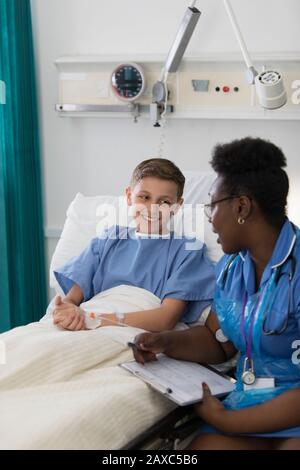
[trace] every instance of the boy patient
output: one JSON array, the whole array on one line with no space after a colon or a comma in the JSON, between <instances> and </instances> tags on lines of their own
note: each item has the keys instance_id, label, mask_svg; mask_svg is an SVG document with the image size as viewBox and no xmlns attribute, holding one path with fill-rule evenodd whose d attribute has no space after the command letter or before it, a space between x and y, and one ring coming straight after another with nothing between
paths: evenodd
<instances>
[{"instance_id":1,"label":"boy patient","mask_svg":"<svg viewBox=\"0 0 300 470\"><path fill-rule=\"evenodd\" d=\"M195 322L201 313L211 302L214 289L214 264L206 257L206 246L198 243L196 250L190 238L176 236L170 228L172 217L184 202L182 198L185 182L185 178L177 166L169 160L154 158L140 163L134 171L131 179L130 186L126 188L127 203L134 216L134 227L113 226L98 238L94 238L84 251L78 257L71 259L65 266L53 272L65 295L63 299L57 296L53 313L54 323L65 329L77 331L89 328L90 319L95 317L92 312L86 312L79 307L81 303L108 289L122 285L134 286L148 290L161 300L160 308L123 314L120 321L120 314L102 312L100 321L96 319L92 328L122 324L156 332L173 329L179 320L189 324Z\"/></svg>"}]
</instances>

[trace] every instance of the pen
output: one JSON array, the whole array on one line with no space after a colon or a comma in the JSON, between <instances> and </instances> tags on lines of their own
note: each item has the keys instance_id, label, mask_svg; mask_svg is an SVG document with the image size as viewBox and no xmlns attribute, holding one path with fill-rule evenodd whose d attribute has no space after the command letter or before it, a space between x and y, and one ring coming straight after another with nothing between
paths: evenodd
<instances>
[{"instance_id":1,"label":"pen","mask_svg":"<svg viewBox=\"0 0 300 470\"><path fill-rule=\"evenodd\" d=\"M128 342L127 345L129 347L133 349L134 350L138 350L142 351L141 350L136 344L132 342Z\"/></svg>"}]
</instances>

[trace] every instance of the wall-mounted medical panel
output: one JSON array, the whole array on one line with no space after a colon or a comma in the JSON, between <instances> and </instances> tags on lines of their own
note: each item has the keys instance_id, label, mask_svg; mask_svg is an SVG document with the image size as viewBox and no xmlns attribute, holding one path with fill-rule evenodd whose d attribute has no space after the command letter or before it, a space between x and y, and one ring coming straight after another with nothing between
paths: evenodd
<instances>
[{"instance_id":1,"label":"wall-mounted medical panel","mask_svg":"<svg viewBox=\"0 0 300 470\"><path fill-rule=\"evenodd\" d=\"M169 97L168 102L168 110L171 118L246 119L300 119L300 53L281 56L263 54L253 58L258 70L277 69L283 76L288 98L287 104L279 110L266 111L259 106L254 86L248 84L245 77L245 67L241 57L234 55L184 59L177 73L169 75L168 82ZM56 61L59 84L59 96L56 110L62 116L130 117L131 115L149 117L153 86L159 79L164 62L161 57L64 57Z\"/></svg>"}]
</instances>

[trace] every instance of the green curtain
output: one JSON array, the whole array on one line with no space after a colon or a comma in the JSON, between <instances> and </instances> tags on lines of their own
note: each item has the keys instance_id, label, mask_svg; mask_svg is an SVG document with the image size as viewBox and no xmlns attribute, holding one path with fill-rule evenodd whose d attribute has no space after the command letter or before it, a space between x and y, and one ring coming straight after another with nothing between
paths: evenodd
<instances>
[{"instance_id":1,"label":"green curtain","mask_svg":"<svg viewBox=\"0 0 300 470\"><path fill-rule=\"evenodd\" d=\"M0 97L0 332L40 319L45 310L47 300L46 285L42 201L37 101L34 64L30 0L0 0L0 81L2 93ZM4 104L3 95L7 96Z\"/></svg>"}]
</instances>

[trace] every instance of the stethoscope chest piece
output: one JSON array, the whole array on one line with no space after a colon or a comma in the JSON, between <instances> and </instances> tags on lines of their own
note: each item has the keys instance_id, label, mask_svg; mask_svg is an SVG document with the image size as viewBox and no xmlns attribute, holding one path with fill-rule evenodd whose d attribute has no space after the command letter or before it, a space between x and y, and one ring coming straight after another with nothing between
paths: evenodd
<instances>
[{"instance_id":1,"label":"stethoscope chest piece","mask_svg":"<svg viewBox=\"0 0 300 470\"><path fill-rule=\"evenodd\" d=\"M256 377L254 371L254 367L253 360L246 357L244 363L244 365L242 377L242 382L246 385L252 385L255 383L256 379Z\"/></svg>"},{"instance_id":2,"label":"stethoscope chest piece","mask_svg":"<svg viewBox=\"0 0 300 470\"><path fill-rule=\"evenodd\" d=\"M255 383L256 379L255 374L251 371L247 370L249 371L245 371L242 375L242 380L245 385L253 385Z\"/></svg>"}]
</instances>

